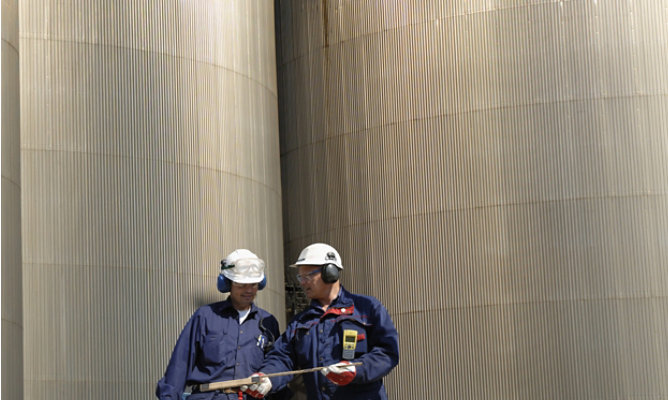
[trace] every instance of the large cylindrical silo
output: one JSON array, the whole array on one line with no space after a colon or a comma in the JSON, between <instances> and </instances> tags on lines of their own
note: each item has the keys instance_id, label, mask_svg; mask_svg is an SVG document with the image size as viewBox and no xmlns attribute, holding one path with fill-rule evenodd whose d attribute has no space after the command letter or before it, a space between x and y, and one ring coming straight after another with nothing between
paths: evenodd
<instances>
[{"instance_id":1,"label":"large cylindrical silo","mask_svg":"<svg viewBox=\"0 0 668 400\"><path fill-rule=\"evenodd\" d=\"M1 127L2 143L2 176L1 180L2 226L2 266L1 281L2 311L1 336L2 356L1 397L7 399L21 399L23 395L23 359L22 351L23 347L22 287L21 242L21 209L20 205L21 193L20 170L20 117L19 54L18 1L2 1L2 95Z\"/></svg>"},{"instance_id":2,"label":"large cylindrical silo","mask_svg":"<svg viewBox=\"0 0 668 400\"><path fill-rule=\"evenodd\" d=\"M268 262L268 287L258 295L258 303L274 313L284 326L280 173L273 3L269 1L172 1L160 2L104 1L65 2L22 1L20 14L22 135L24 310L25 332L25 394L27 399L151 399L181 330L196 307L225 297L215 290L221 258L237 247L249 248Z\"/></svg>"},{"instance_id":3,"label":"large cylindrical silo","mask_svg":"<svg viewBox=\"0 0 668 400\"><path fill-rule=\"evenodd\" d=\"M350 289L379 297L390 310L401 337L400 365L387 379L391 399L443 397L457 399L508 398L660 398L668 392L668 187L668 12L664 1L534 1L519 5L504 1L327 1L317 2L277 2L278 65L286 259L294 259L302 247L312 241L328 241L340 250L346 266L343 282Z\"/></svg>"}]
</instances>

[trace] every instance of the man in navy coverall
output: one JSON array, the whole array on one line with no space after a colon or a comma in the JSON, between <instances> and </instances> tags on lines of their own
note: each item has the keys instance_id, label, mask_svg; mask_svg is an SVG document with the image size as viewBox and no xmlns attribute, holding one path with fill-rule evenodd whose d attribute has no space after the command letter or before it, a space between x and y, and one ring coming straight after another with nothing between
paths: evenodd
<instances>
[{"instance_id":1,"label":"man in navy coverall","mask_svg":"<svg viewBox=\"0 0 668 400\"><path fill-rule=\"evenodd\" d=\"M258 256L246 249L238 249L229 254L221 263L221 270L217 284L218 290L224 293L231 292L226 300L201 307L197 309L181 332L164 375L157 384L156 395L161 400L181 400L186 386L192 386L192 393L187 400L233 400L253 398L238 391L227 393L221 391L199 392L198 388L199 384L245 378L260 368L268 351L280 332L276 318L253 303L258 290L262 289L266 286L265 263Z\"/></svg>"},{"instance_id":2,"label":"man in navy coverall","mask_svg":"<svg viewBox=\"0 0 668 400\"><path fill-rule=\"evenodd\" d=\"M292 267L298 268L297 277L307 297L311 299L309 307L293 319L267 356L262 366L254 376L290 370L327 366L324 370L303 375L309 400L365 400L388 399L382 380L399 362L398 334L388 312L382 304L374 297L350 293L342 287L339 281L340 272L343 268L339 254L333 247L318 242L307 247L301 252L297 261ZM284 387L292 377L260 378L260 382L242 388L246 393L259 398ZM343 344L345 336L347 346L345 351ZM362 362L358 367L350 363Z\"/></svg>"}]
</instances>

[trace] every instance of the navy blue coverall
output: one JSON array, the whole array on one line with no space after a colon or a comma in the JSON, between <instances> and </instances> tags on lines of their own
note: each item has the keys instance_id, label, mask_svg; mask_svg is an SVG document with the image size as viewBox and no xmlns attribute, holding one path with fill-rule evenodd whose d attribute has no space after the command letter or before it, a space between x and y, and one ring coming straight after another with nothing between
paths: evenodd
<instances>
[{"instance_id":1,"label":"navy blue coverall","mask_svg":"<svg viewBox=\"0 0 668 400\"><path fill-rule=\"evenodd\" d=\"M334 364L342 360L342 338L343 330L355 330L357 334L357 342L352 362L360 362L364 364L356 366L356 376L350 384L343 386L335 385L319 372L303 374L309 400L386 400L387 396L382 379L398 364L399 356L398 333L386 308L374 297L349 293L342 287L338 296L325 312L316 301L312 301L309 307L295 317L267 355L263 365L259 370L265 374L298 369L304 369ZM272 391L283 388L292 377L272 377Z\"/></svg>"},{"instance_id":2,"label":"navy blue coverall","mask_svg":"<svg viewBox=\"0 0 668 400\"><path fill-rule=\"evenodd\" d=\"M182 331L177 341L164 376L159 380L156 390L157 397L162 400L181 400L186 385L191 385L246 378L259 369L265 357L265 352L273 343L280 334L278 322L271 314L253 304L246 320L240 325L237 311L228 300L207 305L197 309ZM212 392L193 393L187 400L238 400L238 394L227 394L216 391ZM244 394L246 400L253 398Z\"/></svg>"}]
</instances>

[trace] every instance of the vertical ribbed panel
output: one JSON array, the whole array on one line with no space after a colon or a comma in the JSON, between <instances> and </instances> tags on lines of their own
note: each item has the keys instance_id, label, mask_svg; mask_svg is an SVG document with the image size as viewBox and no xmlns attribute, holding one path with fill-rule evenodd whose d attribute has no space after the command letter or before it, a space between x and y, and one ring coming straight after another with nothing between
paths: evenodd
<instances>
[{"instance_id":1,"label":"vertical ribbed panel","mask_svg":"<svg viewBox=\"0 0 668 400\"><path fill-rule=\"evenodd\" d=\"M339 249L346 267L342 282L352 290L374 295L387 305L400 331L401 363L387 380L390 398L517 399L567 399L664 398L668 392L668 166L668 11L665 1L532 1L517 7L506 1L328 1L316 2L280 1L278 8L280 117L286 259L293 261L301 248L312 241L327 241Z\"/></svg>"},{"instance_id":2,"label":"vertical ribbed panel","mask_svg":"<svg viewBox=\"0 0 668 400\"><path fill-rule=\"evenodd\" d=\"M21 232L20 129L19 46L18 4L16 0L2 1L2 95L1 133L2 137L1 200L2 240L1 294L2 311L1 321L2 374L1 378L2 386L0 396L5 399L23 399L23 348L22 283Z\"/></svg>"},{"instance_id":3,"label":"vertical ribbed panel","mask_svg":"<svg viewBox=\"0 0 668 400\"><path fill-rule=\"evenodd\" d=\"M178 334L197 306L224 298L215 288L220 260L237 246L251 249L267 261L269 286L258 297L258 303L274 313L284 324L280 173L273 3L238 1L170 1L164 2L100 1L70 2L28 0L21 3L22 182L25 331L25 392L28 399L145 399L153 397L156 383L164 371Z\"/></svg>"}]
</instances>

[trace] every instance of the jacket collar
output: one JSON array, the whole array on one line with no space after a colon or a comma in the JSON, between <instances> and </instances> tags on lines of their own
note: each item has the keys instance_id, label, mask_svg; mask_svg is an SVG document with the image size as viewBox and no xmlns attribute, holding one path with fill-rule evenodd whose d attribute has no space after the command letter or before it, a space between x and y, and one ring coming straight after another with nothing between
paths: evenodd
<instances>
[{"instance_id":1,"label":"jacket collar","mask_svg":"<svg viewBox=\"0 0 668 400\"><path fill-rule=\"evenodd\" d=\"M231 314L236 315L238 312L233 306L231 302L229 295L228 298L225 300L219 303L220 305L220 311L226 314ZM256 312L258 309L254 302L251 305L249 316Z\"/></svg>"},{"instance_id":2,"label":"jacket collar","mask_svg":"<svg viewBox=\"0 0 668 400\"><path fill-rule=\"evenodd\" d=\"M325 312L322 314L321 318L327 315L352 315L354 311L354 304L350 293L341 285L341 287L337 296L332 302ZM317 300L312 300L310 304L311 309L315 309L320 313L322 313L322 308Z\"/></svg>"}]
</instances>

